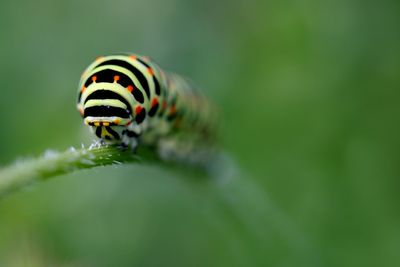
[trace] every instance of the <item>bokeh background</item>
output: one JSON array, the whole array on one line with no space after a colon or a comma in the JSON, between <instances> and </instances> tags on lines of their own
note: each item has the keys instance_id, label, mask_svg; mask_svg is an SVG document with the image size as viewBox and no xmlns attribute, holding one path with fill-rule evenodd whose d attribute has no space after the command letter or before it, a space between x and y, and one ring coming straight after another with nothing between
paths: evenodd
<instances>
[{"instance_id":1,"label":"bokeh background","mask_svg":"<svg viewBox=\"0 0 400 267\"><path fill-rule=\"evenodd\" d=\"M164 68L189 76L201 86L221 109L221 142L234 167L221 165L221 175L229 178L212 180L192 170L142 165L107 167L66 175L12 195L0 201L0 266L269 266L400 266L400 128L399 124L400 70L400 2L396 0L371 1L367 0L199 1L173 0L160 1L2 0L0 4L0 122L0 165L6 165L19 158L38 155L49 149L62 150L91 142L75 108L77 85L81 72L96 56L128 51L151 56Z\"/></svg>"}]
</instances>

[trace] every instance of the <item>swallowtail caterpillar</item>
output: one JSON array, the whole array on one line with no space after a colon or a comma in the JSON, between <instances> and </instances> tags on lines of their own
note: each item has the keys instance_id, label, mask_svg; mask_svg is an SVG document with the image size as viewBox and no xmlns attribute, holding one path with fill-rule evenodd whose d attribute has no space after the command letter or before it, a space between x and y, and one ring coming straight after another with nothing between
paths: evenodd
<instances>
[{"instance_id":1,"label":"swallowtail caterpillar","mask_svg":"<svg viewBox=\"0 0 400 267\"><path fill-rule=\"evenodd\" d=\"M185 158L195 154L204 156L205 148L214 142L215 133L216 115L215 109L208 99L186 79L176 74L164 71L160 67L147 57L131 54L119 54L99 57L85 69L81 77L79 85L79 93L77 107L86 125L90 126L94 134L104 143L117 143L125 147L130 147L134 150L141 144L156 147L160 154L165 157L171 156Z\"/></svg>"}]
</instances>

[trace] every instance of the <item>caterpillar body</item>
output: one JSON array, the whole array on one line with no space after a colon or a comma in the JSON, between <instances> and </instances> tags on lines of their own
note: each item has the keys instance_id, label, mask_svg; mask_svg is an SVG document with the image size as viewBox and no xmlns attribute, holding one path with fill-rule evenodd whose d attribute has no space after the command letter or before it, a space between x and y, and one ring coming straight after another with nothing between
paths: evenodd
<instances>
[{"instance_id":1,"label":"caterpillar body","mask_svg":"<svg viewBox=\"0 0 400 267\"><path fill-rule=\"evenodd\" d=\"M147 57L134 54L119 54L99 57L85 69L81 77L79 87L77 108L84 120L85 124L90 126L93 132L104 143L118 143L125 147L130 146L134 151L139 143L156 147L162 156L167 157L172 155L184 158L196 151L204 151L203 147L209 146L213 142L215 125L215 109L208 99L187 80L176 74L164 71L155 63Z\"/></svg>"}]
</instances>

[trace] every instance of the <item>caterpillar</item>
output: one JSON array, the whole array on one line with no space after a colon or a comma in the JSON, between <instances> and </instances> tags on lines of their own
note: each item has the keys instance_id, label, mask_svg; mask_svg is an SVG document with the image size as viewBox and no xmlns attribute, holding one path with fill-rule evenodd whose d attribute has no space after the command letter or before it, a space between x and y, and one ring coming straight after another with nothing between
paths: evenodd
<instances>
[{"instance_id":1,"label":"caterpillar","mask_svg":"<svg viewBox=\"0 0 400 267\"><path fill-rule=\"evenodd\" d=\"M77 108L85 123L102 142L109 143L117 143L125 147L130 147L134 152L139 144L156 147L160 153L167 157L174 154L184 158L200 148L208 145L213 142L216 116L215 109L208 99L188 80L179 75L162 70L155 62L147 57L134 54L115 54L117 55L103 56L99 57L87 67L81 76L79 84Z\"/></svg>"}]
</instances>

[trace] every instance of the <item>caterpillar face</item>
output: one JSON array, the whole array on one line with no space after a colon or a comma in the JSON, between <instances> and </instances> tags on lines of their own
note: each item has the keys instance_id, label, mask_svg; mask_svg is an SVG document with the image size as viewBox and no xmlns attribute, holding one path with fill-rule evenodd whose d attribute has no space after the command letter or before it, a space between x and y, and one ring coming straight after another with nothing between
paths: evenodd
<instances>
[{"instance_id":1,"label":"caterpillar face","mask_svg":"<svg viewBox=\"0 0 400 267\"><path fill-rule=\"evenodd\" d=\"M117 142L121 140L125 127L119 126L105 126L108 124L104 124L100 126L92 126L91 129L94 134L99 138L109 141L113 141Z\"/></svg>"},{"instance_id":2,"label":"caterpillar face","mask_svg":"<svg viewBox=\"0 0 400 267\"><path fill-rule=\"evenodd\" d=\"M121 140L121 136L122 132L126 126L125 125L130 123L132 119L130 112L122 103L116 100L112 100L108 99L104 100L93 100L88 101L84 106L84 120L86 124L92 126L92 130L95 134L98 137L105 140L114 140L116 141Z\"/></svg>"},{"instance_id":3,"label":"caterpillar face","mask_svg":"<svg viewBox=\"0 0 400 267\"><path fill-rule=\"evenodd\" d=\"M132 68L126 57L103 57L98 59L89 66L82 75L80 83L80 88L77 107L86 125L92 126L92 130L96 136L105 140L121 140L122 134L125 128L134 122L139 122L143 121L146 114L144 106L147 102L144 96L144 91L140 83L138 83L136 78L128 68Z\"/></svg>"},{"instance_id":4,"label":"caterpillar face","mask_svg":"<svg viewBox=\"0 0 400 267\"><path fill-rule=\"evenodd\" d=\"M84 91L91 91L91 93L87 95L81 104L82 112L81 112L84 119L84 123L92 127L92 130L98 138L111 141L117 141L121 140L122 132L125 127L131 123L133 119L131 105L118 93L121 86L117 83L107 83L93 83L87 87Z\"/></svg>"}]
</instances>

